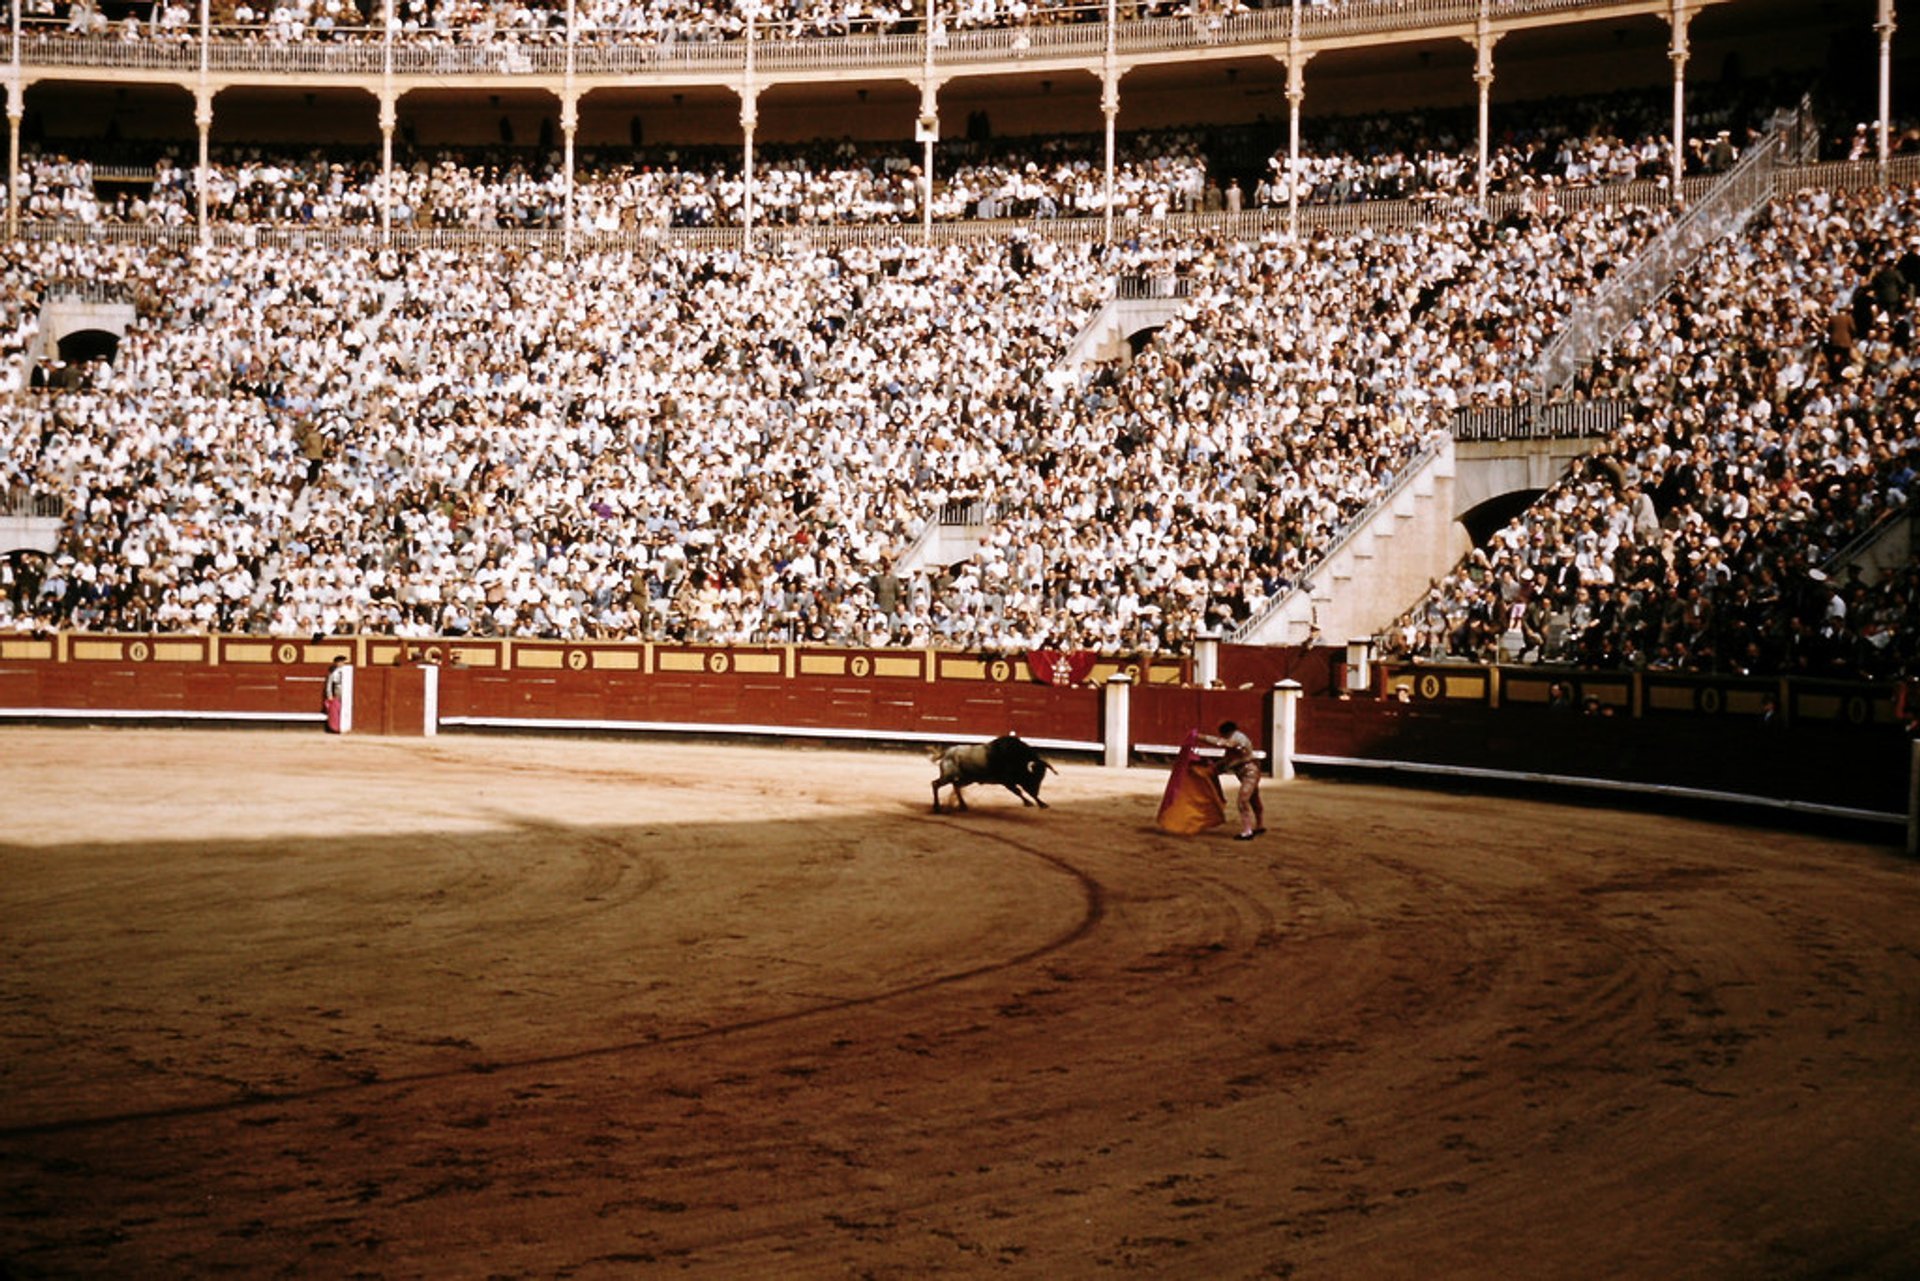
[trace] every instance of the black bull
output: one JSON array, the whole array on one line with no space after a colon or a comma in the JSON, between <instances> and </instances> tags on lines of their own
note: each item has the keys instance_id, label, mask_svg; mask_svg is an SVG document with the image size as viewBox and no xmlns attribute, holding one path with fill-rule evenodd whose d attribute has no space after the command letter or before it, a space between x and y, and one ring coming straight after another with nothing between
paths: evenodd
<instances>
[{"instance_id":1,"label":"black bull","mask_svg":"<svg viewBox=\"0 0 1920 1281\"><path fill-rule=\"evenodd\" d=\"M989 783L1002 785L1019 797L1025 805L1047 806L1038 794L1046 772L1055 768L1040 757L1034 749L1015 735L1005 735L986 743L955 746L936 750L932 755L940 771L932 785L933 812L941 812L940 791L943 786L951 787L955 807L964 811L967 807L961 789L975 783Z\"/></svg>"}]
</instances>

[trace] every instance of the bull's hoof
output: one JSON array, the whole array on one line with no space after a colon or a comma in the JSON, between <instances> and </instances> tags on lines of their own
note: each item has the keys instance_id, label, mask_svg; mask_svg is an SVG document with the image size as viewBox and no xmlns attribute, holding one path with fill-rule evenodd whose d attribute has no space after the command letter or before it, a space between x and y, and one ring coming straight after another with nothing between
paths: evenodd
<instances>
[{"instance_id":1,"label":"bull's hoof","mask_svg":"<svg viewBox=\"0 0 1920 1281\"><path fill-rule=\"evenodd\" d=\"M1042 808L1047 808L1049 807L1046 802L1039 800L1036 796L1035 800L1035 804Z\"/></svg>"}]
</instances>

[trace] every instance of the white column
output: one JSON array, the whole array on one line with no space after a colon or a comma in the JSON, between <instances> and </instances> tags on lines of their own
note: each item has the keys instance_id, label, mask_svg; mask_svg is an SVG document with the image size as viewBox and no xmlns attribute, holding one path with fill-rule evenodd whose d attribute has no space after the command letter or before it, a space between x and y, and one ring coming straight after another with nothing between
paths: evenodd
<instances>
[{"instance_id":1,"label":"white column","mask_svg":"<svg viewBox=\"0 0 1920 1281\"><path fill-rule=\"evenodd\" d=\"M380 242L383 248L391 245L392 229L391 217L393 176L392 147L393 133L397 125L397 94L393 85L393 39L396 23L393 0L384 0L381 6L382 36L382 66L379 96L379 125L382 135L382 165L380 215Z\"/></svg>"},{"instance_id":2,"label":"white column","mask_svg":"<svg viewBox=\"0 0 1920 1281\"><path fill-rule=\"evenodd\" d=\"M213 93L204 87L196 91L195 121L198 132L198 164L196 172L196 221L200 243L204 246L211 243L211 231L208 219L208 188L210 180L210 132L213 119Z\"/></svg>"},{"instance_id":3,"label":"white column","mask_svg":"<svg viewBox=\"0 0 1920 1281\"><path fill-rule=\"evenodd\" d=\"M1490 94L1494 79L1493 50L1499 36L1490 31L1487 0L1483 0L1474 43L1475 57L1474 79L1478 90L1477 157L1476 180L1477 202L1484 212L1488 196L1490 149Z\"/></svg>"},{"instance_id":4,"label":"white column","mask_svg":"<svg viewBox=\"0 0 1920 1281\"><path fill-rule=\"evenodd\" d=\"M200 27L198 87L195 92L196 105L195 120L198 133L198 166L196 172L196 223L199 243L203 246L210 244L211 237L207 217L207 189L209 178L209 137L213 114L213 92L209 83L211 27L210 0L199 0L199 23Z\"/></svg>"},{"instance_id":5,"label":"white column","mask_svg":"<svg viewBox=\"0 0 1920 1281\"><path fill-rule=\"evenodd\" d=\"M923 149L922 180L922 220L923 242L931 244L934 145L938 135L937 83L934 77L935 0L927 0L923 28L923 65L921 106L917 130Z\"/></svg>"},{"instance_id":6,"label":"white column","mask_svg":"<svg viewBox=\"0 0 1920 1281\"><path fill-rule=\"evenodd\" d=\"M1115 185L1117 116L1119 109L1117 51L1116 0L1107 0L1106 12L1105 51L1103 64L1101 105L1104 119L1105 153L1103 209L1103 243L1111 244L1113 236L1113 212Z\"/></svg>"},{"instance_id":7,"label":"white column","mask_svg":"<svg viewBox=\"0 0 1920 1281\"><path fill-rule=\"evenodd\" d=\"M757 126L757 95L743 97L740 118L743 131L743 148L744 180L742 214L744 248L750 252L753 245L753 232L756 214L757 177L755 170L755 137Z\"/></svg>"},{"instance_id":8,"label":"white column","mask_svg":"<svg viewBox=\"0 0 1920 1281\"><path fill-rule=\"evenodd\" d=\"M391 225L393 174L393 136L397 123L397 101L391 89L383 89L379 103L379 125L382 137L382 161L380 221L382 246L391 245Z\"/></svg>"},{"instance_id":9,"label":"white column","mask_svg":"<svg viewBox=\"0 0 1920 1281\"><path fill-rule=\"evenodd\" d=\"M561 123L563 138L563 253L571 255L573 243L575 196L575 149L579 115L577 97L570 93L563 98L561 112Z\"/></svg>"},{"instance_id":10,"label":"white column","mask_svg":"<svg viewBox=\"0 0 1920 1281\"><path fill-rule=\"evenodd\" d=\"M1672 201L1680 203L1685 170L1685 70L1689 55L1688 27L1693 13L1686 8L1686 0L1673 0L1669 16L1672 40L1669 53L1673 68L1672 115L1672 194Z\"/></svg>"},{"instance_id":11,"label":"white column","mask_svg":"<svg viewBox=\"0 0 1920 1281\"><path fill-rule=\"evenodd\" d=\"M7 112L9 132L8 166L7 234L10 238L18 235L19 207L21 200L20 163L20 138L24 109L24 85L17 76L9 85Z\"/></svg>"},{"instance_id":12,"label":"white column","mask_svg":"<svg viewBox=\"0 0 1920 1281\"><path fill-rule=\"evenodd\" d=\"M750 253L752 249L757 181L755 166L754 148L757 119L756 49L759 5L750 3L745 6L747 26L744 76L742 86L740 119L743 132L743 157L742 238L743 249Z\"/></svg>"},{"instance_id":13,"label":"white column","mask_svg":"<svg viewBox=\"0 0 1920 1281\"><path fill-rule=\"evenodd\" d=\"M561 122L564 146L563 173L563 254L570 257L573 246L575 214L575 150L579 116L579 95L574 86L576 39L576 5L573 0L568 0L566 16L565 55L561 101Z\"/></svg>"},{"instance_id":14,"label":"white column","mask_svg":"<svg viewBox=\"0 0 1920 1281\"><path fill-rule=\"evenodd\" d=\"M1287 84L1286 95L1289 106L1289 146L1286 176L1288 191L1288 239L1298 239L1299 194L1298 185L1301 166L1301 112L1304 95L1304 72L1307 61L1312 55L1295 50L1289 53L1287 61Z\"/></svg>"},{"instance_id":15,"label":"white column","mask_svg":"<svg viewBox=\"0 0 1920 1281\"><path fill-rule=\"evenodd\" d=\"M1109 73L1105 80L1101 104L1104 117L1105 145L1103 201L1103 243L1111 244L1113 237L1116 166L1116 133L1119 104L1117 76Z\"/></svg>"},{"instance_id":16,"label":"white column","mask_svg":"<svg viewBox=\"0 0 1920 1281\"><path fill-rule=\"evenodd\" d=\"M12 42L11 76L8 86L8 101L9 139L6 233L10 239L18 234L18 207L21 197L19 177L19 146L21 123L23 118L25 84L21 71L22 0L12 0L11 10Z\"/></svg>"},{"instance_id":17,"label":"white column","mask_svg":"<svg viewBox=\"0 0 1920 1281\"><path fill-rule=\"evenodd\" d=\"M1130 697L1133 679L1124 673L1117 673L1109 677L1104 687L1103 707L1104 767L1122 770L1128 766L1130 754Z\"/></svg>"},{"instance_id":18,"label":"white column","mask_svg":"<svg viewBox=\"0 0 1920 1281\"><path fill-rule=\"evenodd\" d=\"M1877 160L1883 172L1890 159L1890 127L1891 43L1895 28L1895 0L1879 0L1875 30L1879 37Z\"/></svg>"},{"instance_id":19,"label":"white column","mask_svg":"<svg viewBox=\"0 0 1920 1281\"><path fill-rule=\"evenodd\" d=\"M1289 679L1274 685L1268 738L1270 774L1278 781L1289 781L1295 777L1294 759L1296 750L1298 707L1303 688L1300 683Z\"/></svg>"}]
</instances>

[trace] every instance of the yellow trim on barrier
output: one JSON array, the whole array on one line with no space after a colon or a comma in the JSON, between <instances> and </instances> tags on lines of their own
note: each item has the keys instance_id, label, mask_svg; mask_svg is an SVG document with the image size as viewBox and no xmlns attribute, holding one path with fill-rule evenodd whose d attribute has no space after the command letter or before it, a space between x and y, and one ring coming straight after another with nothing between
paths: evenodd
<instances>
[{"instance_id":1,"label":"yellow trim on barrier","mask_svg":"<svg viewBox=\"0 0 1920 1281\"><path fill-rule=\"evenodd\" d=\"M1839 714L1844 701L1839 696L1803 694L1799 697L1795 711L1797 715L1803 718L1825 720L1835 719Z\"/></svg>"},{"instance_id":2,"label":"yellow trim on barrier","mask_svg":"<svg viewBox=\"0 0 1920 1281\"><path fill-rule=\"evenodd\" d=\"M1648 706L1656 710L1690 711L1694 709L1697 690L1693 687L1678 687L1659 685L1649 686L1647 693Z\"/></svg>"},{"instance_id":3,"label":"yellow trim on barrier","mask_svg":"<svg viewBox=\"0 0 1920 1281\"><path fill-rule=\"evenodd\" d=\"M638 671L642 656L635 651L595 650L592 654L592 667L596 670L611 670Z\"/></svg>"}]
</instances>

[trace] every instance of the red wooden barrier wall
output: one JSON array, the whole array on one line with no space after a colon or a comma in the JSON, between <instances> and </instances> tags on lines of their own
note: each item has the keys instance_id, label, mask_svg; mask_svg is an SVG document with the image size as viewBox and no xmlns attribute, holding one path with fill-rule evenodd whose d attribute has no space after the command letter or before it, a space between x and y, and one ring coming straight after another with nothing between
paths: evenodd
<instances>
[{"instance_id":1,"label":"red wooden barrier wall","mask_svg":"<svg viewBox=\"0 0 1920 1281\"><path fill-rule=\"evenodd\" d=\"M1105 660L1079 685L1044 684L1022 658L947 652L730 648L647 644L478 641L411 643L386 638L130 637L0 637L0 713L20 717L254 720L320 724L322 681L336 654L356 665L356 731L419 733L425 710L422 659L438 663L438 723L441 727L666 730L935 742L980 739L1012 731L1037 742L1094 751L1105 741L1103 686L1123 665ZM1175 748L1189 731L1236 719L1266 751L1272 678L1291 677L1307 688L1300 705L1298 751L1311 759L1386 762L1623 781L1896 813L1904 812L1909 752L1902 724L1909 701L1897 687L1655 673L1559 673L1536 669L1377 667L1373 692L1338 699L1341 651L1226 649L1221 654L1219 686L1203 690L1186 685L1181 662L1133 665L1127 740L1137 749ZM1557 679L1615 711L1611 718L1547 712L1546 689ZM1756 710L1770 693L1785 712L1785 727L1761 735Z\"/></svg>"}]
</instances>

